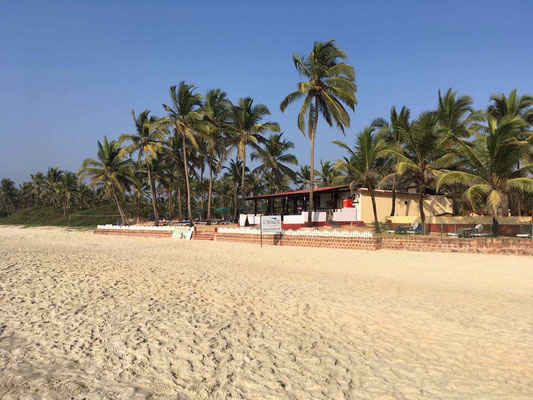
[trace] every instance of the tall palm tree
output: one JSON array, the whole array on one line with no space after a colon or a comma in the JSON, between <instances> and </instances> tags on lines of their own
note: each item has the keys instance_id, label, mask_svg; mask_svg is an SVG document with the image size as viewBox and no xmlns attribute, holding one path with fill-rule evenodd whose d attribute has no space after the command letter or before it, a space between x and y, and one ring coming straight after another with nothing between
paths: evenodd
<instances>
[{"instance_id":1,"label":"tall palm tree","mask_svg":"<svg viewBox=\"0 0 533 400\"><path fill-rule=\"evenodd\" d=\"M524 119L528 125L533 124L533 95L526 95L518 96L517 90L513 89L507 97L505 94L496 94L491 96L490 101L493 103L488 106L487 111L488 113L499 121L506 117L520 117Z\"/></svg>"},{"instance_id":2,"label":"tall palm tree","mask_svg":"<svg viewBox=\"0 0 533 400\"><path fill-rule=\"evenodd\" d=\"M76 194L78 190L78 188L75 174L69 171L68 171L63 174L58 184L58 193L63 197L64 201L63 211L63 215L66 215L66 211L70 210L72 201Z\"/></svg>"},{"instance_id":3,"label":"tall palm tree","mask_svg":"<svg viewBox=\"0 0 533 400\"><path fill-rule=\"evenodd\" d=\"M84 160L81 167L77 173L78 179L80 182L87 177L90 178L90 187L93 188L99 186L103 187L104 192L107 197L114 200L122 220L125 224L129 223L121 206L118 196L123 193L129 187L132 166L132 162L128 159L124 159L124 152L119 142L113 140L109 142L106 136L103 142L98 141L98 151L96 160L89 158Z\"/></svg>"},{"instance_id":4,"label":"tall palm tree","mask_svg":"<svg viewBox=\"0 0 533 400\"><path fill-rule=\"evenodd\" d=\"M49 199L50 203L53 207L59 206L60 201L59 188L59 183L63 175L63 171L56 167L49 167L46 175L44 183L45 195Z\"/></svg>"},{"instance_id":5,"label":"tall palm tree","mask_svg":"<svg viewBox=\"0 0 533 400\"><path fill-rule=\"evenodd\" d=\"M187 193L187 208L190 224L192 227L191 191L190 180L190 174L187 156L187 143L190 143L193 147L197 148L196 133L195 129L203 115L201 111L202 103L202 95L195 93L196 87L193 85L187 85L185 81L181 81L178 86L172 86L170 89L171 105L162 104L165 109L168 113L167 117L162 119L160 123L173 127L174 136L176 141L181 140L181 146Z\"/></svg>"},{"instance_id":6,"label":"tall palm tree","mask_svg":"<svg viewBox=\"0 0 533 400\"><path fill-rule=\"evenodd\" d=\"M407 107L403 106L398 114L395 106L391 108L389 121L382 118L375 119L371 125L380 129L380 135L384 138L385 142L394 148L400 150L402 145L402 136L399 128L408 129L410 125L410 111ZM390 215L395 216L396 200L396 192L400 178L396 172L392 171L394 168L394 158L389 158L386 163L389 173L384 177L383 181L392 181L392 202Z\"/></svg>"},{"instance_id":7,"label":"tall palm tree","mask_svg":"<svg viewBox=\"0 0 533 400\"><path fill-rule=\"evenodd\" d=\"M355 77L354 68L345 62L346 52L335 46L334 39L327 42L315 42L313 49L308 56L293 55L293 60L296 70L308 80L298 83L298 89L285 97L280 106L282 113L289 104L300 98L304 98L298 117L298 127L303 134L307 133L311 141L310 160L310 181L314 183L314 148L316 129L318 122L319 115L322 115L327 124L331 127L335 121L336 127L344 133L344 128L350 126L350 117L343 104L349 107L353 111L357 102L355 96L356 86L354 81ZM308 225L311 226L313 206L313 185L310 185L310 191L308 221Z\"/></svg>"},{"instance_id":8,"label":"tall palm tree","mask_svg":"<svg viewBox=\"0 0 533 400\"><path fill-rule=\"evenodd\" d=\"M459 166L461 170L447 170L440 175L437 181L437 190L444 184L461 184L467 187L464 195L475 211L479 202L484 200L488 211L492 214L493 222L493 232L496 236L498 232L498 219L508 208L508 198L512 192L517 191L533 194L533 179L531 175L533 171L533 160L520 168L516 169L517 162L525 157L531 157L530 143L526 140L521 140L522 130L526 123L521 117L509 115L504 117L500 120L491 115L486 115L486 125L480 127L474 142L461 141L457 149L460 156ZM531 132L527 136L531 137Z\"/></svg>"},{"instance_id":9,"label":"tall palm tree","mask_svg":"<svg viewBox=\"0 0 533 400\"><path fill-rule=\"evenodd\" d=\"M152 168L152 160L157 159L159 153L161 153L165 136L165 132L158 123L158 119L155 115L150 116L150 110L145 110L136 117L134 110L132 110L132 115L136 130L134 134L122 134L119 138L119 143L121 144L127 141L132 143L123 148L123 152L129 154L138 153L138 161L139 165L143 157L146 163L148 179L150 187L152 204L153 208L155 224L157 227L159 224L159 215L156 200L156 194L155 185Z\"/></svg>"},{"instance_id":10,"label":"tall palm tree","mask_svg":"<svg viewBox=\"0 0 533 400\"><path fill-rule=\"evenodd\" d=\"M404 145L400 148L390 148L383 152L396 159L396 171L399 175L403 175L416 185L418 193L418 202L420 215L422 226L425 232L424 194L428 185L434 181L441 169L450 166L456 160L457 156L453 152L449 152L445 142L443 139L444 135L438 125L438 117L436 113L428 112L423 112L419 116L408 128L400 127L400 131Z\"/></svg>"},{"instance_id":11,"label":"tall palm tree","mask_svg":"<svg viewBox=\"0 0 533 400\"><path fill-rule=\"evenodd\" d=\"M226 158L228 154L223 128L227 122L229 113L229 103L226 93L218 89L212 89L207 91L203 108L204 117L198 128L201 134L205 145L200 147L204 150L203 155L207 163L209 171L209 182L207 200L207 224L211 225L212 191L214 174L220 172L221 164Z\"/></svg>"},{"instance_id":12,"label":"tall palm tree","mask_svg":"<svg viewBox=\"0 0 533 400\"><path fill-rule=\"evenodd\" d=\"M264 142L264 147L257 147L251 154L251 160L257 160L261 164L254 170L263 173L270 172L270 178L268 181L269 192L272 193L274 188L279 189L286 177L294 181L296 175L289 165L298 165L297 157L290 153L290 150L294 148L294 142L283 139L283 133L277 134L270 134L268 139Z\"/></svg>"},{"instance_id":13,"label":"tall palm tree","mask_svg":"<svg viewBox=\"0 0 533 400\"><path fill-rule=\"evenodd\" d=\"M458 139L462 139L470 137L475 133L473 129L475 123L483 120L483 112L474 110L472 106L474 100L469 96L464 95L458 97L456 93L450 88L443 96L440 90L438 92L438 106L436 111L439 127L444 135L444 139L449 139L453 145Z\"/></svg>"},{"instance_id":14,"label":"tall palm tree","mask_svg":"<svg viewBox=\"0 0 533 400\"><path fill-rule=\"evenodd\" d=\"M389 147L381 135L376 134L374 126L364 128L361 132L356 135L356 142L353 149L348 145L341 141L332 141L336 144L348 152L349 156L337 161L335 168L341 172L341 177L337 178L335 182L341 182L349 184L353 192L357 184L361 184L368 189L371 198L374 216L374 228L377 233L380 231L378 221L378 217L375 199L375 193L379 180L379 172L384 163L384 151Z\"/></svg>"},{"instance_id":15,"label":"tall palm tree","mask_svg":"<svg viewBox=\"0 0 533 400\"><path fill-rule=\"evenodd\" d=\"M228 119L228 123L225 130L229 133L237 148L237 154L242 163L241 183L242 207L245 208L246 186L245 178L246 164L246 148L250 146L255 149L258 149L258 144L265 140L262 134L269 131L278 132L280 129L278 124L270 121L266 122L262 122L265 116L270 115L270 111L266 105L261 104L253 105L253 98L248 97L244 98L240 98L237 106L230 102L230 107Z\"/></svg>"}]
</instances>

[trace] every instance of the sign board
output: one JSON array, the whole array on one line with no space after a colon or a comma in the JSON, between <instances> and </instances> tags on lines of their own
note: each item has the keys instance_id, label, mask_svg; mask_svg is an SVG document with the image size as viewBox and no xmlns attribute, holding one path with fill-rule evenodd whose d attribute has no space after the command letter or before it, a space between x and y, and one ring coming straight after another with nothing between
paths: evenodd
<instances>
[{"instance_id":1,"label":"sign board","mask_svg":"<svg viewBox=\"0 0 533 400\"><path fill-rule=\"evenodd\" d=\"M192 236L193 229L189 227L185 228L173 228L172 231L172 238L175 239L183 239L190 240Z\"/></svg>"},{"instance_id":2,"label":"sign board","mask_svg":"<svg viewBox=\"0 0 533 400\"><path fill-rule=\"evenodd\" d=\"M281 216L262 216L261 219L261 232L281 233L282 229L282 220Z\"/></svg>"}]
</instances>

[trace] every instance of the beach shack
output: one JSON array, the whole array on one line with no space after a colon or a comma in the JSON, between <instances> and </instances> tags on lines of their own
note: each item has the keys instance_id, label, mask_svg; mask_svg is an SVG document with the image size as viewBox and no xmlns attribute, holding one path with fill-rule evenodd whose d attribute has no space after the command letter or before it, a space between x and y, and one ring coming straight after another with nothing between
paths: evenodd
<instances>
[{"instance_id":1,"label":"beach shack","mask_svg":"<svg viewBox=\"0 0 533 400\"><path fill-rule=\"evenodd\" d=\"M368 189L359 186L352 192L348 184L315 188L313 192L314 208L312 215L312 226L366 225L372 223L374 219L371 198ZM240 226L249 225L259 225L260 212L258 212L261 202L264 215L281 215L283 229L296 229L306 226L308 218L308 202L310 193L308 189L299 190L261 195L246 198L253 212L248 214L241 214L239 221ZM395 196L396 210L395 214L403 216L414 216L419 214L417 193L401 192L397 191ZM440 195L424 195L424 210L428 216L439 215L452 212L452 200ZM375 190L376 207L379 221L384 222L391 212L393 192L386 190Z\"/></svg>"}]
</instances>

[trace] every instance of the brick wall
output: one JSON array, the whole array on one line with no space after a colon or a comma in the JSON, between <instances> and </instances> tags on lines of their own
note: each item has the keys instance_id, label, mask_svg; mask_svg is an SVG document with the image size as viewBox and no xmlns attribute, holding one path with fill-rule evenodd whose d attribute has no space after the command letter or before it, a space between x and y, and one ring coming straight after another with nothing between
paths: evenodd
<instances>
[{"instance_id":1,"label":"brick wall","mask_svg":"<svg viewBox=\"0 0 533 400\"><path fill-rule=\"evenodd\" d=\"M365 238L343 237L329 237L307 236L277 235L263 235L263 245L291 246L312 247L367 250L377 250L380 246L380 238ZM221 233L217 231L216 240L219 241L242 242L260 244L260 235L254 234Z\"/></svg>"},{"instance_id":2,"label":"brick wall","mask_svg":"<svg viewBox=\"0 0 533 400\"><path fill-rule=\"evenodd\" d=\"M376 250L383 249L432 252L451 252L497 254L533 255L533 242L529 239L507 238L478 238L472 239L450 238L410 237L406 236L398 237L359 238L347 237L321 237L315 236L263 235L263 245L270 245L312 247L366 250ZM216 233L216 240L234 242L241 242L259 244L261 236L254 234Z\"/></svg>"},{"instance_id":3,"label":"brick wall","mask_svg":"<svg viewBox=\"0 0 533 400\"><path fill-rule=\"evenodd\" d=\"M163 231L151 230L139 230L117 229L95 229L93 234L95 234L122 236L151 237L160 238L170 238L172 235L172 231L168 230Z\"/></svg>"}]
</instances>

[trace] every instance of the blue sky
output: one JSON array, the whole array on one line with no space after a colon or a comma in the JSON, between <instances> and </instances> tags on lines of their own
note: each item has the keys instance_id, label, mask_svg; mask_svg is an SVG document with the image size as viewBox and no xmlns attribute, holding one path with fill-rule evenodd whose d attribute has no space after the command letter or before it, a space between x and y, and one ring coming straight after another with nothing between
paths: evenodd
<instances>
[{"instance_id":1,"label":"blue sky","mask_svg":"<svg viewBox=\"0 0 533 400\"><path fill-rule=\"evenodd\" d=\"M474 97L476 107L484 108L492 94L517 88L520 93L533 92L533 49L531 45L531 23L533 15L533 2L529 1L304 1L90 1L0 1L0 178L8 176L20 183L36 171L55 166L75 171L85 157L94 157L97 140L104 137L116 138L122 133L132 131L131 110L151 109L156 115L164 115L160 103L168 101L168 88L182 80L195 84L202 93L211 88L221 88L234 100L249 95L272 110L271 119L280 123L282 130L296 145L295 153L303 165L309 161L309 141L296 128L296 116L300 105L291 105L283 115L279 110L279 103L285 95L294 89L299 77L291 62L292 53L308 53L314 41L334 38L347 53L351 64L356 68L357 96L359 102L345 140L353 143L355 133L376 117L388 115L391 106L408 105L414 114L435 107L438 89L452 88ZM315 158L335 160L343 154L330 141L343 138L341 132L319 125Z\"/></svg>"}]
</instances>

